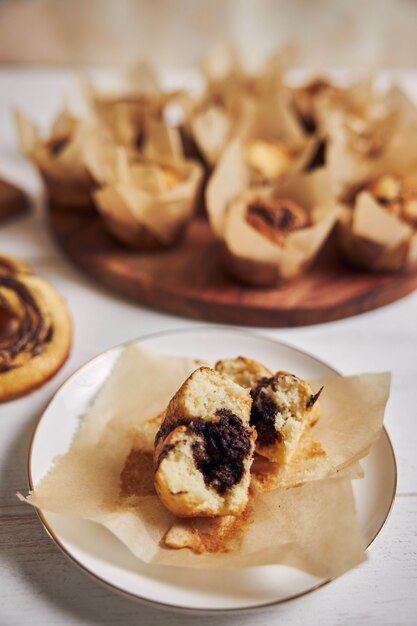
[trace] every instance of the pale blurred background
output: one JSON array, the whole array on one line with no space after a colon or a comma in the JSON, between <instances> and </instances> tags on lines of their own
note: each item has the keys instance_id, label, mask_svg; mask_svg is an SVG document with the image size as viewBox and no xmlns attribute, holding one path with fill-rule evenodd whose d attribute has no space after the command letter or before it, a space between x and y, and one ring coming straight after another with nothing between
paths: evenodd
<instances>
[{"instance_id":1,"label":"pale blurred background","mask_svg":"<svg viewBox=\"0 0 417 626\"><path fill-rule=\"evenodd\" d=\"M417 60L417 0L0 0L0 64L125 65L142 58L150 58L158 67L189 66L201 58L215 41L229 39L237 43L248 61L255 66L265 55L288 41L299 41L303 45L299 64L312 68L330 67L357 68L365 66L415 67Z\"/></svg>"}]
</instances>

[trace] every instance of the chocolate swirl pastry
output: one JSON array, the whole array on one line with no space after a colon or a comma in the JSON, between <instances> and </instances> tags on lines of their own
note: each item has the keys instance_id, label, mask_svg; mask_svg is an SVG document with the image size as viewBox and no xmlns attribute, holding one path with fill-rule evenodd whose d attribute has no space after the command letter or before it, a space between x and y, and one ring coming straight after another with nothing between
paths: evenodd
<instances>
[{"instance_id":1,"label":"chocolate swirl pastry","mask_svg":"<svg viewBox=\"0 0 417 626\"><path fill-rule=\"evenodd\" d=\"M253 457L255 434L249 423L251 399L248 391L209 368L203 367L195 371L187 380L169 403L162 425L156 436L154 457L155 467L155 488L162 501L174 514L184 517L197 516L236 515L242 512L247 505L249 492L250 472Z\"/></svg>"},{"instance_id":2,"label":"chocolate swirl pastry","mask_svg":"<svg viewBox=\"0 0 417 626\"><path fill-rule=\"evenodd\" d=\"M27 266L11 258L2 256L0 260L0 401L5 401L25 394L38 387L48 380L62 366L68 355L71 343L72 333L70 317L63 301L50 285L33 274Z\"/></svg>"},{"instance_id":3,"label":"chocolate swirl pastry","mask_svg":"<svg viewBox=\"0 0 417 626\"><path fill-rule=\"evenodd\" d=\"M284 245L286 239L291 232L300 229L305 228L311 225L311 220L308 212L293 201L288 199L280 199L274 200L263 198L253 200L248 206L246 210L246 222L261 234L272 242L279 245Z\"/></svg>"}]
</instances>

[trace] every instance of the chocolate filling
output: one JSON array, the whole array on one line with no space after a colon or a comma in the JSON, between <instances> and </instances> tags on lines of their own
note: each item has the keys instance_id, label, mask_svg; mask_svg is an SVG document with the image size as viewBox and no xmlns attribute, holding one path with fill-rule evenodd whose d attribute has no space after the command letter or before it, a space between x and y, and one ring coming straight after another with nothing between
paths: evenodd
<instances>
[{"instance_id":1,"label":"chocolate filling","mask_svg":"<svg viewBox=\"0 0 417 626\"><path fill-rule=\"evenodd\" d=\"M251 450L251 435L237 416L227 409L218 409L215 414L221 419L214 422L207 422L197 417L189 426L190 431L202 436L203 441L193 443L193 456L197 467L202 473L206 484L216 489L222 495L241 480L244 472L244 459Z\"/></svg>"},{"instance_id":2,"label":"chocolate filling","mask_svg":"<svg viewBox=\"0 0 417 626\"><path fill-rule=\"evenodd\" d=\"M20 321L18 317L15 313L7 303L0 300L0 345L16 336L20 326Z\"/></svg>"},{"instance_id":3,"label":"chocolate filling","mask_svg":"<svg viewBox=\"0 0 417 626\"><path fill-rule=\"evenodd\" d=\"M157 470L160 464L169 453L169 452L175 448L175 444L165 444L162 448L158 456L157 461L155 467L155 471Z\"/></svg>"},{"instance_id":4,"label":"chocolate filling","mask_svg":"<svg viewBox=\"0 0 417 626\"><path fill-rule=\"evenodd\" d=\"M307 227L311 224L310 218L307 212L290 199L255 199L247 206L245 219L247 223L261 234L275 243L282 245L289 233L295 230Z\"/></svg>"},{"instance_id":5,"label":"chocolate filling","mask_svg":"<svg viewBox=\"0 0 417 626\"><path fill-rule=\"evenodd\" d=\"M5 270L8 274L16 271L15 268L14 264L8 260L2 257L0 259L0 269Z\"/></svg>"},{"instance_id":6,"label":"chocolate filling","mask_svg":"<svg viewBox=\"0 0 417 626\"><path fill-rule=\"evenodd\" d=\"M257 434L257 440L261 445L266 446L282 441L283 437L281 433L275 429L275 419L277 407L274 401L266 395L263 389L270 386L275 392L275 377L264 377L259 380L255 388L251 390L251 394L253 401L250 419L250 424L256 428Z\"/></svg>"},{"instance_id":7,"label":"chocolate filling","mask_svg":"<svg viewBox=\"0 0 417 626\"><path fill-rule=\"evenodd\" d=\"M192 421L190 418L186 419L185 417L174 422L163 422L156 435L154 445L156 447L161 439L165 440L166 438L173 430L182 425L189 425Z\"/></svg>"},{"instance_id":8,"label":"chocolate filling","mask_svg":"<svg viewBox=\"0 0 417 626\"><path fill-rule=\"evenodd\" d=\"M276 404L263 390L267 387L271 387L274 392L276 391L276 378L274 377L266 377L259 379L255 388L251 390L251 394L253 401L250 419L250 424L255 427L257 434L257 440L261 445L268 446L283 440L283 435L275 427L275 419L278 408ZM317 401L323 389L323 385L316 394L312 394L306 403L306 409L312 408Z\"/></svg>"},{"instance_id":9,"label":"chocolate filling","mask_svg":"<svg viewBox=\"0 0 417 626\"><path fill-rule=\"evenodd\" d=\"M6 298L0 298L0 373L14 368L13 361L19 353L26 352L31 356L37 356L43 352L45 344L52 340L53 329L47 325L43 313L27 287L11 276L0 276L0 286L14 292L19 299L24 309L23 319L19 319L10 306Z\"/></svg>"},{"instance_id":10,"label":"chocolate filling","mask_svg":"<svg viewBox=\"0 0 417 626\"><path fill-rule=\"evenodd\" d=\"M251 434L238 417L227 409L218 409L215 414L220 418L216 421L209 422L200 418L179 420L174 423L163 425L157 433L155 444L179 426L186 425L190 433L200 435L199 440L193 443L193 456L196 466L203 475L205 483L215 489L218 493L223 494L230 488L241 481L244 471L244 459L251 450ZM167 444L162 447L156 465L156 469L172 448L172 444Z\"/></svg>"},{"instance_id":11,"label":"chocolate filling","mask_svg":"<svg viewBox=\"0 0 417 626\"><path fill-rule=\"evenodd\" d=\"M4 373L16 368L12 365L0 365L0 374L3 373ZM1 354L0 357L1 359Z\"/></svg>"},{"instance_id":12,"label":"chocolate filling","mask_svg":"<svg viewBox=\"0 0 417 626\"><path fill-rule=\"evenodd\" d=\"M264 221L269 226L272 228L289 229L293 227L296 218L289 208L284 206L274 210L273 208L259 203L254 203L248 206L248 218L257 217Z\"/></svg>"}]
</instances>

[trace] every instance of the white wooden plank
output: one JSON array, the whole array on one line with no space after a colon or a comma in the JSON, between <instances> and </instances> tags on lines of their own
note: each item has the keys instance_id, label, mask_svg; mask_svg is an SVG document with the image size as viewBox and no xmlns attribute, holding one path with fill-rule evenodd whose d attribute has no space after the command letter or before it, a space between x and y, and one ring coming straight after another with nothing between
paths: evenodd
<instances>
[{"instance_id":1,"label":"white wooden plank","mask_svg":"<svg viewBox=\"0 0 417 626\"><path fill-rule=\"evenodd\" d=\"M89 578L69 561L49 539L34 514L25 517L0 518L0 544L2 568L2 583L0 587L0 623L5 625L29 623L33 625L110 624L142 624L159 626L168 623L175 625L197 624L196 616L170 615L120 597ZM367 562L324 588L301 599L270 609L266 609L250 615L229 617L219 616L199 618L197 623L207 626L217 624L266 626L284 623L288 626L313 623L328 626L351 624L390 626L415 626L417 613L417 596L415 592L415 582L417 578L417 548L415 537L417 522L417 497L399 498L390 521L371 551Z\"/></svg>"}]
</instances>

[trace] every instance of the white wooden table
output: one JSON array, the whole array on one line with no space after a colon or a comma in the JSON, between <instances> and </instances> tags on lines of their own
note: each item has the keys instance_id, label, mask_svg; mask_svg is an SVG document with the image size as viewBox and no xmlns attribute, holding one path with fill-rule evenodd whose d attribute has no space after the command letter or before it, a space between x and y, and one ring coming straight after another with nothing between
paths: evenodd
<instances>
[{"instance_id":1,"label":"white wooden table","mask_svg":"<svg viewBox=\"0 0 417 626\"><path fill-rule=\"evenodd\" d=\"M140 624L156 626L167 623L177 626L198 623L209 625L235 624L261 626L274 624L367 625L417 625L417 293L385 308L350 319L314 327L261 331L317 355L347 374L365 371L392 370L393 388L386 422L397 456L399 475L397 499L388 524L372 548L367 562L319 591L287 604L248 615L201 617L172 614L145 606L117 595L96 583L66 559L45 533L34 511L16 500L15 491L27 489L26 464L28 444L38 414L56 389L81 364L113 345L153 331L191 326L197 323L136 306L96 286L72 267L56 247L49 233L41 200L39 180L32 167L18 154L10 109L16 105L45 124L60 104L63 90L72 94L74 87L70 72L54 70L0 70L0 174L8 175L36 198L36 210L30 215L0 228L0 251L14 255L29 263L65 296L74 319L75 333L72 355L60 373L43 388L27 397L1 406L0 411L0 625ZM405 79L417 95L417 76L405 75Z\"/></svg>"}]
</instances>

